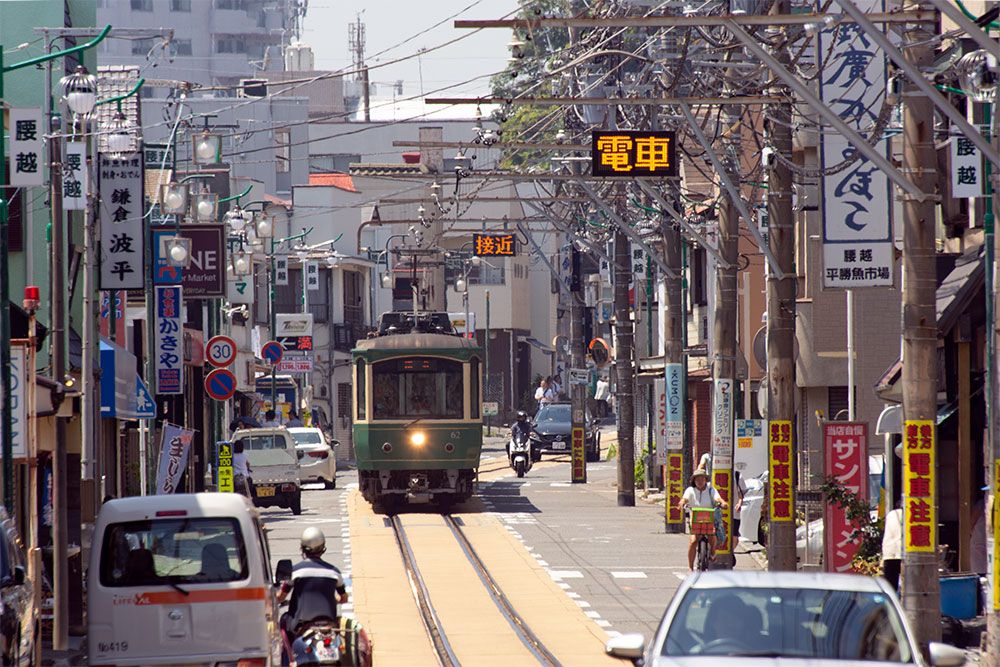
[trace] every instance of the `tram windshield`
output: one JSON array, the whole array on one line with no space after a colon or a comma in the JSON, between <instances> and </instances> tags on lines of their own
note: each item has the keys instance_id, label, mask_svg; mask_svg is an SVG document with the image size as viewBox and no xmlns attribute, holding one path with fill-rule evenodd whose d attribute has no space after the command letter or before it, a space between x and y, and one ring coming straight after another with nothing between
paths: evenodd
<instances>
[{"instance_id":1,"label":"tram windshield","mask_svg":"<svg viewBox=\"0 0 1000 667\"><path fill-rule=\"evenodd\" d=\"M438 419L463 419L463 369L461 361L427 357L409 357L378 362L372 365L372 390L373 418L377 420L425 418Z\"/></svg>"}]
</instances>

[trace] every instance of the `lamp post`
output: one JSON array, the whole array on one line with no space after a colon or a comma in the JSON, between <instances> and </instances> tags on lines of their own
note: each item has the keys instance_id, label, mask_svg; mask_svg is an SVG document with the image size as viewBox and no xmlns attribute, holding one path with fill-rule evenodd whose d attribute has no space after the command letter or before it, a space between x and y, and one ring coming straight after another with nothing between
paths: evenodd
<instances>
[{"instance_id":1,"label":"lamp post","mask_svg":"<svg viewBox=\"0 0 1000 667\"><path fill-rule=\"evenodd\" d=\"M10 296L9 255L9 211L7 198L0 198L0 308L4 309L0 320L0 368L4 369L0 376L0 391L5 399L0 410L0 421L3 427L3 435L0 450L2 458L4 506L12 515L14 507L12 436L12 415L10 401L5 398L11 396L11 378L7 370L11 365L10 342L11 338L9 308ZM3 64L3 48L0 46L0 100L4 99L4 75L10 72L88 50L103 41L112 28L108 24L94 39L78 46L9 65ZM54 633L54 648L60 648L66 644L66 629L64 625L58 628L63 634ZM0 194L5 193L7 184L5 169L0 166ZM6 164L5 146L0 140L0 165ZM56 376L57 381L62 381L61 376ZM57 331L53 325L54 336ZM58 620L65 621L65 616Z\"/></svg>"},{"instance_id":2,"label":"lamp post","mask_svg":"<svg viewBox=\"0 0 1000 667\"><path fill-rule=\"evenodd\" d=\"M275 336L276 330L276 316L274 303L275 299L275 270L274 255L276 247L284 243L299 240L304 240L313 229L309 228L298 234L275 240L272 236L268 254L269 272L268 309L270 333L272 340ZM271 374L271 409L274 410L276 403L276 369L272 365Z\"/></svg>"}]
</instances>

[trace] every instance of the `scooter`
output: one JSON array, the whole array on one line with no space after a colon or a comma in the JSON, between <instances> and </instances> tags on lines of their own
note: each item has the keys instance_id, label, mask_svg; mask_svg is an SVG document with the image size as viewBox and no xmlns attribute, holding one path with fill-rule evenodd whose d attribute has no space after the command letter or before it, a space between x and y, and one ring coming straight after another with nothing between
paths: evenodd
<instances>
[{"instance_id":1,"label":"scooter","mask_svg":"<svg viewBox=\"0 0 1000 667\"><path fill-rule=\"evenodd\" d=\"M371 642L365 630L351 620L342 619L338 622L330 619L323 618L314 620L299 630L298 636L291 637L283 627L281 632L284 648L282 664L296 667L356 665L368 667L372 664ZM287 658L292 655L292 661Z\"/></svg>"},{"instance_id":2,"label":"scooter","mask_svg":"<svg viewBox=\"0 0 1000 667\"><path fill-rule=\"evenodd\" d=\"M525 433L518 433L512 437L509 447L509 463L511 467L516 473L519 478L524 477L525 473L531 468L533 459L531 450L532 448L529 435Z\"/></svg>"}]
</instances>

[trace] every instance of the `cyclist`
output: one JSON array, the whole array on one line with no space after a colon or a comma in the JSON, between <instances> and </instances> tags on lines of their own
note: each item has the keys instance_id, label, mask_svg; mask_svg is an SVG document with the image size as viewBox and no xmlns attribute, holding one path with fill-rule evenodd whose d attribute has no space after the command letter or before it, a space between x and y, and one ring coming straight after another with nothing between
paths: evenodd
<instances>
[{"instance_id":1,"label":"cyclist","mask_svg":"<svg viewBox=\"0 0 1000 667\"><path fill-rule=\"evenodd\" d=\"M708 540L712 559L714 560L716 548L716 539L714 523L714 510L716 506L724 508L728 506L718 493L708 482L708 474L704 469L700 468L693 472L690 481L690 485L685 491L678 505L682 512L686 506L692 509L691 529L691 536L688 554L689 569L693 571L697 544L700 537L706 536Z\"/></svg>"}]
</instances>

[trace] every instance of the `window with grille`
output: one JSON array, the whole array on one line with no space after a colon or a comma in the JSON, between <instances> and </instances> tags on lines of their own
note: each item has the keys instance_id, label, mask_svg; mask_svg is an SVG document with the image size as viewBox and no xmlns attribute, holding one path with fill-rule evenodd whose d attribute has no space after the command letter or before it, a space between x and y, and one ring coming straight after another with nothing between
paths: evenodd
<instances>
[{"instance_id":1,"label":"window with grille","mask_svg":"<svg viewBox=\"0 0 1000 667\"><path fill-rule=\"evenodd\" d=\"M133 11L153 12L153 0L130 0L130 6Z\"/></svg>"},{"instance_id":2,"label":"window with grille","mask_svg":"<svg viewBox=\"0 0 1000 667\"><path fill-rule=\"evenodd\" d=\"M288 285L275 285L275 313L291 313L302 312L302 270L298 268L288 268ZM308 290L308 311L313 314L314 323L328 323L328 318L330 291L329 292L330 269L319 268L319 290Z\"/></svg>"},{"instance_id":3,"label":"window with grille","mask_svg":"<svg viewBox=\"0 0 1000 667\"><path fill-rule=\"evenodd\" d=\"M832 386L828 388L828 410L826 418L829 420L846 420L848 417L848 388L845 386Z\"/></svg>"}]
</instances>

